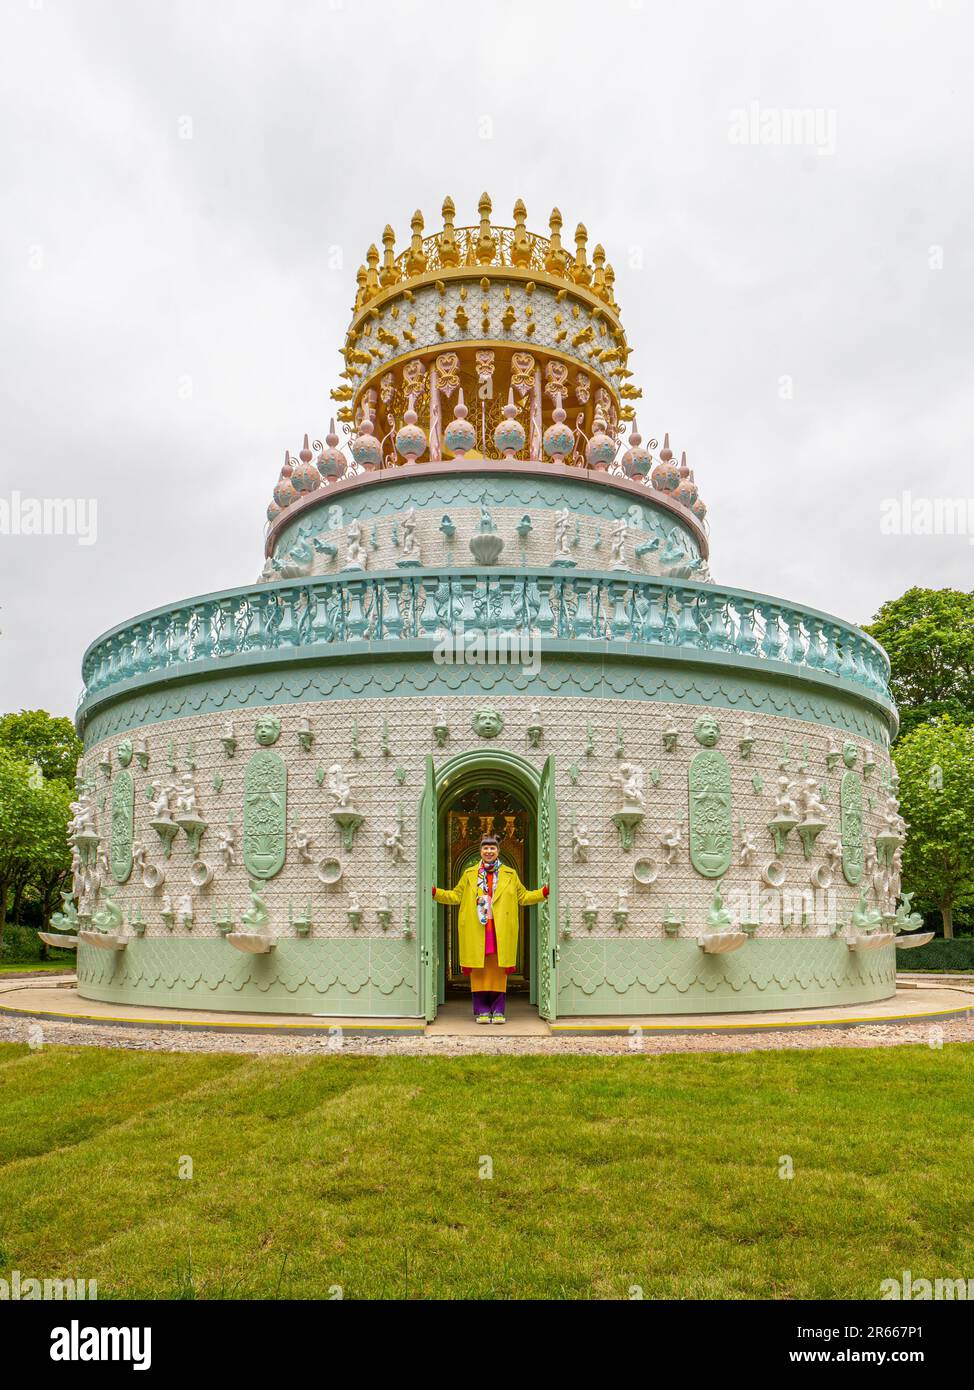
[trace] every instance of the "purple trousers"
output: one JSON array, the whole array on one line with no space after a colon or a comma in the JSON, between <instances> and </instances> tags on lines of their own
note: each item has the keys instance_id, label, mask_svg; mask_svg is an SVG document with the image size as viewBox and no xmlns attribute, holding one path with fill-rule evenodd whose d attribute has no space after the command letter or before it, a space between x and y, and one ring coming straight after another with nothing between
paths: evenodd
<instances>
[{"instance_id":1,"label":"purple trousers","mask_svg":"<svg viewBox=\"0 0 974 1390\"><path fill-rule=\"evenodd\" d=\"M472 991L473 1012L475 1017L494 1013L505 1014L506 1010L506 992L480 992Z\"/></svg>"}]
</instances>

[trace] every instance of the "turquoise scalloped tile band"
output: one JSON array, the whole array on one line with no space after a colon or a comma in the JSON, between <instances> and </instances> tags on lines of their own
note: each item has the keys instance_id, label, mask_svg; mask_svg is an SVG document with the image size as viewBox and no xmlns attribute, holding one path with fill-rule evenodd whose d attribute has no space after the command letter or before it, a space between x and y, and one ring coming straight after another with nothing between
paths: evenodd
<instances>
[{"instance_id":1,"label":"turquoise scalloped tile band","mask_svg":"<svg viewBox=\"0 0 974 1390\"><path fill-rule=\"evenodd\" d=\"M490 470L480 474L467 474L454 480L440 477L429 478L409 472L384 482L371 481L363 493L341 493L340 501L342 525L354 520L371 523L384 516L401 514L404 504L404 493L408 493L408 505L419 510L436 510L468 505L478 499L478 488L489 491L491 507L543 508L553 510L567 506L576 513L607 521L627 519L635 504L643 508L642 525L663 540L676 530L689 554L699 557L700 549L694 530L680 516L658 510L659 495L648 490L644 500L620 489L594 487L586 474L577 479L505 476ZM320 505L282 527L274 539L275 554L285 554L296 542L334 533L336 527L327 505ZM322 504L327 503L327 494L319 495Z\"/></svg>"},{"instance_id":2,"label":"turquoise scalloped tile band","mask_svg":"<svg viewBox=\"0 0 974 1390\"><path fill-rule=\"evenodd\" d=\"M132 677L85 704L79 720L88 748L115 734L162 721L204 713L231 714L238 710L332 699L424 696L430 698L476 693L495 697L560 695L613 700L643 699L707 705L805 720L869 738L879 746L888 746L893 715L887 703L837 676L792 672L784 665L767 662L758 667L724 652L692 659L678 650L616 644L549 641L540 645L540 667L536 675L517 665L438 665L433 659L433 642L371 643L365 650L342 645L329 659L315 653L284 653L172 667L157 676Z\"/></svg>"},{"instance_id":3,"label":"turquoise scalloped tile band","mask_svg":"<svg viewBox=\"0 0 974 1390\"><path fill-rule=\"evenodd\" d=\"M418 1017L420 956L417 942L339 939L298 941L281 938L272 953L245 957L220 939L152 939L134 940L118 955L81 945L78 952L78 979L84 997L108 1003L201 1010L356 1017ZM844 941L797 935L792 939L755 939L731 955L706 956L693 939L568 941L558 946L558 1015L591 1016L740 1013L839 1006L888 998L895 986L895 946L860 955L849 951Z\"/></svg>"}]
</instances>

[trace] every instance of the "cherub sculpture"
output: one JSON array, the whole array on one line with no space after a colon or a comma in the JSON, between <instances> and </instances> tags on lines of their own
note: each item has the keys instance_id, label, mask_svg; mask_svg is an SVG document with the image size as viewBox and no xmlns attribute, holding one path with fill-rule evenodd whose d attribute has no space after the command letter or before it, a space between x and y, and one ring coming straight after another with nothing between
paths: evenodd
<instances>
[{"instance_id":1,"label":"cherub sculpture","mask_svg":"<svg viewBox=\"0 0 974 1390\"><path fill-rule=\"evenodd\" d=\"M327 778L327 789L335 802L335 809L345 809L351 806L352 794L351 778L343 770L341 764L335 763L328 769Z\"/></svg>"}]
</instances>

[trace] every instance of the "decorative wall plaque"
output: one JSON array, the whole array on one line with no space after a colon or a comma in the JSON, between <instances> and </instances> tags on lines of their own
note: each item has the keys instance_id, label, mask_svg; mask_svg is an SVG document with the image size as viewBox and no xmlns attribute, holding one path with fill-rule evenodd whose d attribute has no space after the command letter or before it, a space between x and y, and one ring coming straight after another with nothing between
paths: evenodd
<instances>
[{"instance_id":1,"label":"decorative wall plaque","mask_svg":"<svg viewBox=\"0 0 974 1390\"><path fill-rule=\"evenodd\" d=\"M121 884L127 881L131 873L133 864L134 809L134 788L132 775L124 770L118 773L113 782L110 851L110 866L112 875L116 882Z\"/></svg>"},{"instance_id":2,"label":"decorative wall plaque","mask_svg":"<svg viewBox=\"0 0 974 1390\"><path fill-rule=\"evenodd\" d=\"M707 878L718 878L726 873L731 863L733 838L731 777L728 762L724 755L711 748L697 754L689 765L689 847L691 863L698 872Z\"/></svg>"},{"instance_id":3,"label":"decorative wall plaque","mask_svg":"<svg viewBox=\"0 0 974 1390\"><path fill-rule=\"evenodd\" d=\"M842 866L843 875L849 884L855 886L861 881L864 861L863 838L863 791L861 778L855 771L848 771L842 775L840 787Z\"/></svg>"},{"instance_id":4,"label":"decorative wall plaque","mask_svg":"<svg viewBox=\"0 0 974 1390\"><path fill-rule=\"evenodd\" d=\"M244 863L248 872L256 879L269 879L282 869L286 853L287 771L282 757L263 748L252 756L246 767L244 789L243 842Z\"/></svg>"}]
</instances>

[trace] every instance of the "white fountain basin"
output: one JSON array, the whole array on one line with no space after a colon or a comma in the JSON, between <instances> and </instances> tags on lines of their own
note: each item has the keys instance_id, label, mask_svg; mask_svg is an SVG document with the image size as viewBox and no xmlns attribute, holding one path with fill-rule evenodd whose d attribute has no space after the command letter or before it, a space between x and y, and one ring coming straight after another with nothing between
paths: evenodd
<instances>
[{"instance_id":1,"label":"white fountain basin","mask_svg":"<svg viewBox=\"0 0 974 1390\"><path fill-rule=\"evenodd\" d=\"M259 932L231 932L226 935L225 940L237 950L251 954L264 954L272 950L276 945L276 940L267 933Z\"/></svg>"},{"instance_id":2,"label":"white fountain basin","mask_svg":"<svg viewBox=\"0 0 974 1390\"><path fill-rule=\"evenodd\" d=\"M743 932L728 930L729 931L705 933L697 937L697 944L705 953L712 954L726 953L740 948L748 941L748 935Z\"/></svg>"},{"instance_id":3,"label":"white fountain basin","mask_svg":"<svg viewBox=\"0 0 974 1390\"><path fill-rule=\"evenodd\" d=\"M79 941L100 949L115 951L125 950L130 938L127 934L111 933L94 930L81 930L78 934Z\"/></svg>"},{"instance_id":4,"label":"white fountain basin","mask_svg":"<svg viewBox=\"0 0 974 1390\"><path fill-rule=\"evenodd\" d=\"M46 945L61 949L76 949L78 944L78 936L73 934L38 931L38 936Z\"/></svg>"},{"instance_id":5,"label":"white fountain basin","mask_svg":"<svg viewBox=\"0 0 974 1390\"><path fill-rule=\"evenodd\" d=\"M893 932L884 931L865 935L846 935L844 939L849 949L855 951L866 951L879 949L893 942L896 938Z\"/></svg>"}]
</instances>

